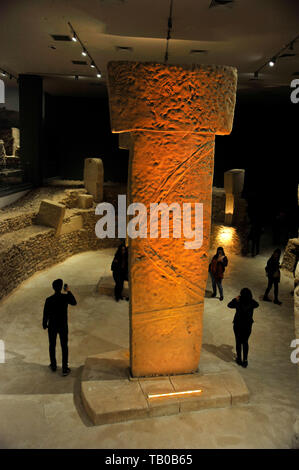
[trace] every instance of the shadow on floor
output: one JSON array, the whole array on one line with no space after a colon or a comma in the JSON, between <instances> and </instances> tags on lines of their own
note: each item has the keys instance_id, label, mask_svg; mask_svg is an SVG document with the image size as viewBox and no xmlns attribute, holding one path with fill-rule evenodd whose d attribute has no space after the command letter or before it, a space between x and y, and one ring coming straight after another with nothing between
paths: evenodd
<instances>
[{"instance_id":1,"label":"shadow on floor","mask_svg":"<svg viewBox=\"0 0 299 470\"><path fill-rule=\"evenodd\" d=\"M206 290L205 293L205 298L211 298L212 297L212 293L214 293L210 290Z\"/></svg>"},{"instance_id":2,"label":"shadow on floor","mask_svg":"<svg viewBox=\"0 0 299 470\"><path fill-rule=\"evenodd\" d=\"M202 347L207 351L213 354L222 360L226 362L233 362L235 358L235 354L233 352L233 346L229 345L223 344L219 346L216 346L212 344L203 344Z\"/></svg>"},{"instance_id":3,"label":"shadow on floor","mask_svg":"<svg viewBox=\"0 0 299 470\"><path fill-rule=\"evenodd\" d=\"M77 370L76 378L75 378L73 386L73 399L74 405L79 416L83 424L87 427L93 427L94 425L89 418L86 412L82 401L81 392L81 379L84 366L80 366Z\"/></svg>"},{"instance_id":4,"label":"shadow on floor","mask_svg":"<svg viewBox=\"0 0 299 470\"><path fill-rule=\"evenodd\" d=\"M17 394L21 395L32 394L60 394L73 393L73 382L77 375L78 368L71 367L71 374L63 378L60 366L54 374L49 368L48 365L44 365L36 363L29 363L24 361L24 356L13 351L5 351L10 357L5 363L0 365L1 371L0 394Z\"/></svg>"}]
</instances>

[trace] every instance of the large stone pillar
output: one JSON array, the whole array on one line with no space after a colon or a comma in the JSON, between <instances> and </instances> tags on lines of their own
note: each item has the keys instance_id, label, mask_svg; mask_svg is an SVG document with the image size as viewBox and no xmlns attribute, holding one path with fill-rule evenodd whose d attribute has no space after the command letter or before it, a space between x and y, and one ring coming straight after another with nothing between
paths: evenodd
<instances>
[{"instance_id":1,"label":"large stone pillar","mask_svg":"<svg viewBox=\"0 0 299 470\"><path fill-rule=\"evenodd\" d=\"M136 377L158 375L188 373L197 371L200 355L202 332L202 318L205 288L208 274L208 258L210 232L214 145L215 134L227 134L231 132L234 111L237 76L235 68L220 66L202 66L182 67L148 63L110 62L108 66L108 83L112 132L131 132L129 189L131 202L143 203L147 207L149 220L150 203L180 203L203 203L203 241L201 247L196 249L185 249L186 237L174 238L170 229L170 238L151 238L149 224L147 238L130 239L130 358L132 375Z\"/></svg>"}]
</instances>

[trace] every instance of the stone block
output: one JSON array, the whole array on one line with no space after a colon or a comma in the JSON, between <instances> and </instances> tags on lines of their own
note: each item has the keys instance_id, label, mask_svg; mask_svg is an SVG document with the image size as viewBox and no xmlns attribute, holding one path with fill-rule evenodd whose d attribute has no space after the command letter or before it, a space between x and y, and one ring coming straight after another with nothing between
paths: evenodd
<instances>
[{"instance_id":1,"label":"stone block","mask_svg":"<svg viewBox=\"0 0 299 470\"><path fill-rule=\"evenodd\" d=\"M244 169L231 169L233 170L226 171L224 174L224 188L226 193L241 195L241 194L243 190L244 183L245 171Z\"/></svg>"},{"instance_id":2,"label":"stone block","mask_svg":"<svg viewBox=\"0 0 299 470\"><path fill-rule=\"evenodd\" d=\"M78 194L78 207L83 209L87 209L93 207L93 196L88 194Z\"/></svg>"},{"instance_id":3,"label":"stone block","mask_svg":"<svg viewBox=\"0 0 299 470\"><path fill-rule=\"evenodd\" d=\"M35 224L39 225L43 225L48 227L52 227L56 229L56 235L60 234L63 221L65 213L65 207L61 204L55 203L50 200L42 200L40 206L39 211L35 220Z\"/></svg>"},{"instance_id":4,"label":"stone block","mask_svg":"<svg viewBox=\"0 0 299 470\"><path fill-rule=\"evenodd\" d=\"M77 230L81 230L83 227L83 220L81 215L77 215L70 218L71 219L63 223L61 229L60 233L61 235L73 232Z\"/></svg>"},{"instance_id":5,"label":"stone block","mask_svg":"<svg viewBox=\"0 0 299 470\"><path fill-rule=\"evenodd\" d=\"M84 185L86 189L93 197L96 202L102 202L103 198L104 171L103 166L102 160L98 158L86 158L84 164Z\"/></svg>"}]
</instances>

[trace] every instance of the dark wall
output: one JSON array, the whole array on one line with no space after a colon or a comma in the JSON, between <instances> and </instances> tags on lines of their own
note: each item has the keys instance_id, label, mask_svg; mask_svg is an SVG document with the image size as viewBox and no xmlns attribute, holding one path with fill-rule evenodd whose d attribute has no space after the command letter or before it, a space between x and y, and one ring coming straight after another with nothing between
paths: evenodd
<instances>
[{"instance_id":1,"label":"dark wall","mask_svg":"<svg viewBox=\"0 0 299 470\"><path fill-rule=\"evenodd\" d=\"M83 179L84 158L96 157L103 159L105 181L126 181L127 177L128 157L128 151L118 149L118 136L111 133L110 127L109 108L107 99L91 99L53 96L45 94L45 138L44 173L45 177L59 176L68 179Z\"/></svg>"},{"instance_id":2,"label":"dark wall","mask_svg":"<svg viewBox=\"0 0 299 470\"><path fill-rule=\"evenodd\" d=\"M265 221L271 222L276 215L281 211L285 213L292 232L295 237L298 232L298 213L297 198L298 176L298 128L299 104L293 104L290 99L291 88L287 87L279 89L266 89L249 93L239 92L237 98L233 130L230 136L216 136L215 164L214 185L223 187L223 172L233 168L242 168L246 169L244 195L249 203L251 213L259 215Z\"/></svg>"}]
</instances>

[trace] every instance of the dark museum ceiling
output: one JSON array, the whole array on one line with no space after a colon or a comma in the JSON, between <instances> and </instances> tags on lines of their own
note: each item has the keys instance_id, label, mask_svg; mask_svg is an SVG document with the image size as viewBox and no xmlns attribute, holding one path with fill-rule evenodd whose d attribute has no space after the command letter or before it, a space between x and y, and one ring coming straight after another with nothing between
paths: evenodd
<instances>
[{"instance_id":1,"label":"dark museum ceiling","mask_svg":"<svg viewBox=\"0 0 299 470\"><path fill-rule=\"evenodd\" d=\"M166 45L167 24L170 4L170 0L0 0L0 68L14 75L23 74L36 74L45 76L45 89L48 93L83 96L98 96L106 91L106 65L109 60L127 60L163 62ZM299 75L299 39L291 50L283 51L286 56L278 59L275 67L266 66L259 74L258 80L253 80L255 71L299 34L299 0L235 0L223 5L216 4L223 0L173 0L173 25L169 47L169 64L223 64L237 66L239 74L239 89L256 89L289 86L292 79ZM96 78L94 69L87 65L75 64L71 61L87 60L81 54L82 49L77 41L55 41L51 35L72 35L68 22L72 24L102 73L102 79ZM79 80L75 80L75 75L79 75ZM8 80L12 86L14 80Z\"/></svg>"}]
</instances>

